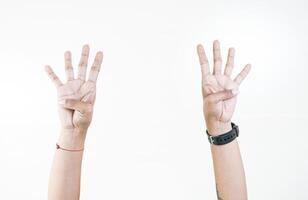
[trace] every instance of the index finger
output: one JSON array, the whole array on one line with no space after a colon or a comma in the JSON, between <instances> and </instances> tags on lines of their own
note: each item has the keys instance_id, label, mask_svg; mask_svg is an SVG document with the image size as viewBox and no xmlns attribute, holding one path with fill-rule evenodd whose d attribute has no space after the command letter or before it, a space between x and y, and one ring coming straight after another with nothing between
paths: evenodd
<instances>
[{"instance_id":1,"label":"index finger","mask_svg":"<svg viewBox=\"0 0 308 200\"><path fill-rule=\"evenodd\" d=\"M205 79L206 75L210 74L210 69L208 60L203 47L200 43L197 47L198 57L199 57L199 61L201 68L202 76L203 80Z\"/></svg>"},{"instance_id":2,"label":"index finger","mask_svg":"<svg viewBox=\"0 0 308 200\"><path fill-rule=\"evenodd\" d=\"M90 71L89 78L88 80L94 82L96 82L101 66L103 58L103 52L99 51L100 52L97 52L96 56Z\"/></svg>"},{"instance_id":3,"label":"index finger","mask_svg":"<svg viewBox=\"0 0 308 200\"><path fill-rule=\"evenodd\" d=\"M54 72L50 66L46 65L45 68L45 70L49 77L55 85L57 88L61 86L62 85L63 85L59 78L58 77Z\"/></svg>"},{"instance_id":4,"label":"index finger","mask_svg":"<svg viewBox=\"0 0 308 200\"><path fill-rule=\"evenodd\" d=\"M244 79L245 79L249 72L251 68L251 65L249 64L247 64L242 71L238 74L234 80L239 86Z\"/></svg>"}]
</instances>

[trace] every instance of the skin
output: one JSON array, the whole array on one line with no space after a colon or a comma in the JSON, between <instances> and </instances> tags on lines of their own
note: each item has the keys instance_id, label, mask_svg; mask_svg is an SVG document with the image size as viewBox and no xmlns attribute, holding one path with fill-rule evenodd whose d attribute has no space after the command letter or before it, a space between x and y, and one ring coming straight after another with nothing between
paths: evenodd
<instances>
[{"instance_id":1,"label":"skin","mask_svg":"<svg viewBox=\"0 0 308 200\"><path fill-rule=\"evenodd\" d=\"M224 71L222 73L222 61L219 41L215 40L213 44L213 52L214 62L213 71L211 74L209 63L202 45L198 45L197 48L202 74L202 83L203 105L204 117L209 134L215 136L225 133L231 130L231 121L235 108L240 84L248 74L251 68L251 64L247 64L239 74L232 80L231 75L234 65L234 56L235 52L234 48L230 48L228 52L228 56ZM247 200L247 193L244 169L237 139L236 139L227 144L218 146L211 144L211 149L214 167L217 198L220 200Z\"/></svg>"},{"instance_id":2,"label":"skin","mask_svg":"<svg viewBox=\"0 0 308 200\"><path fill-rule=\"evenodd\" d=\"M72 65L70 52L65 52L65 68L67 81L64 85L49 66L46 66L46 72L56 86L58 94L58 107L61 124L60 133L58 143L62 148L70 150L57 149L55 153L50 175L48 195L48 200L77 200L80 196L80 183L83 149L88 128L92 119L96 90L96 82L103 58L102 52L97 53L89 74L88 79L86 79L87 67L89 52L89 46L85 45L82 50L82 54L78 68L78 75L75 79ZM223 75L221 71L222 65L222 61L220 53L219 41L214 41L213 49L214 57L214 69L211 75L210 70L209 63L201 44L197 46L202 74L202 88L204 111L204 115L208 131L212 135L219 135L231 130L231 119L235 109L236 102L239 86L249 72L251 65L246 65L242 72L232 80L230 76L234 65L234 49L230 47L226 66ZM230 143L220 146L211 145L211 150L213 159L217 193L217 198L227 200L242 200L247 199L247 195L244 170L237 140L236 139Z\"/></svg>"},{"instance_id":3,"label":"skin","mask_svg":"<svg viewBox=\"0 0 308 200\"><path fill-rule=\"evenodd\" d=\"M68 151L61 149L57 149L55 153L50 175L49 183L48 196L48 200L75 200L79 199L80 191L80 185L81 167L83 152L82 150L85 142L87 131L92 119L94 102L95 102L96 90L96 81L101 67L103 56L103 52L97 52L89 74L86 78L89 53L89 45L83 45L82 52L78 68L78 74L76 78L74 78L74 71L72 66L71 55L69 51L65 52L65 70L67 79L67 83L62 83L53 71L50 66L46 66L45 68L48 75L56 87L58 95L58 103L59 117L61 122L60 135L57 143L63 148L72 151Z\"/></svg>"}]
</instances>

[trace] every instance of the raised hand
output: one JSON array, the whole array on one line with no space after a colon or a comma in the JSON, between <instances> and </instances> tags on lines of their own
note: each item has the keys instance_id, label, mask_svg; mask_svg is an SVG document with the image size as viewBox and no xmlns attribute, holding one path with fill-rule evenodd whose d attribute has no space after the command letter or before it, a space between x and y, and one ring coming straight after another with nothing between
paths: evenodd
<instances>
[{"instance_id":1,"label":"raised hand","mask_svg":"<svg viewBox=\"0 0 308 200\"><path fill-rule=\"evenodd\" d=\"M72 64L71 54L68 50L64 55L65 59L65 70L67 79L67 83L62 83L55 73L53 71L50 66L46 66L46 71L48 75L55 85L57 89L58 97L58 101L59 115L63 131L64 130L75 130L82 133L86 132L90 124L92 118L93 110L93 106L95 101L96 91L96 81L101 67L103 56L103 52L97 52L95 59L90 70L88 78L86 78L89 53L89 45L83 45L81 57L78 67L78 74L76 78L74 76L74 72Z\"/></svg>"},{"instance_id":2,"label":"raised hand","mask_svg":"<svg viewBox=\"0 0 308 200\"><path fill-rule=\"evenodd\" d=\"M241 72L232 80L231 75L234 65L234 58L235 52L234 48L229 48L228 56L225 68L222 74L222 61L219 41L215 40L213 44L214 63L213 72L211 75L210 69L209 62L206 56L204 49L202 45L198 45L197 48L202 74L202 83L203 103L204 107L203 109L206 122L208 130L212 134L219 134L228 131L231 127L231 118L234 112L236 104L237 97L239 86L248 74L251 68L251 64L247 64Z\"/></svg>"}]
</instances>

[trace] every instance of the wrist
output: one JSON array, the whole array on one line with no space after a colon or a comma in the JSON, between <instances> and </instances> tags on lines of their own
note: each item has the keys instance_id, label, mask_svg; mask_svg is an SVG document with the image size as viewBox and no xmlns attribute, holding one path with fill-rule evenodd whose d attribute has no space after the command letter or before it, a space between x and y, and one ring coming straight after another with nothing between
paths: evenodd
<instances>
[{"instance_id":1,"label":"wrist","mask_svg":"<svg viewBox=\"0 0 308 200\"><path fill-rule=\"evenodd\" d=\"M60 132L60 135L57 143L61 146L68 149L82 149L84 146L86 135L87 130L82 130L74 128L72 129L68 129L62 128Z\"/></svg>"},{"instance_id":2,"label":"wrist","mask_svg":"<svg viewBox=\"0 0 308 200\"><path fill-rule=\"evenodd\" d=\"M207 120L209 121L206 121L207 130L210 135L213 136L217 136L223 134L232 130L231 122L229 121L230 122L213 121Z\"/></svg>"}]
</instances>

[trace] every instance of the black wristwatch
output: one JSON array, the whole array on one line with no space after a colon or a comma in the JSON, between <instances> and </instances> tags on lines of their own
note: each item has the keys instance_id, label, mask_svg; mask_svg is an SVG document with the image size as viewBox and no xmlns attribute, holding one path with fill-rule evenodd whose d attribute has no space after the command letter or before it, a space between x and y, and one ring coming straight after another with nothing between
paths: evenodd
<instances>
[{"instance_id":1,"label":"black wristwatch","mask_svg":"<svg viewBox=\"0 0 308 200\"><path fill-rule=\"evenodd\" d=\"M208 139L211 144L218 145L223 145L232 142L235 138L239 136L239 130L238 126L231 122L232 130L229 131L229 132L216 136L211 136L206 130L207 136L208 134Z\"/></svg>"}]
</instances>

